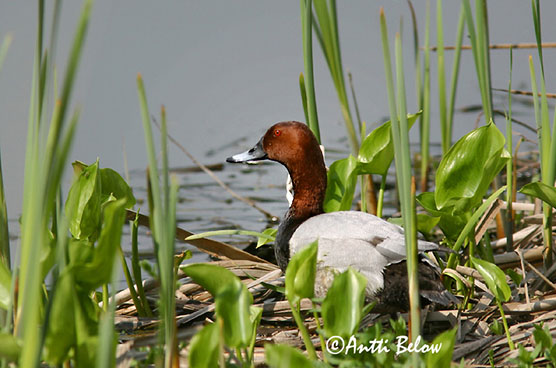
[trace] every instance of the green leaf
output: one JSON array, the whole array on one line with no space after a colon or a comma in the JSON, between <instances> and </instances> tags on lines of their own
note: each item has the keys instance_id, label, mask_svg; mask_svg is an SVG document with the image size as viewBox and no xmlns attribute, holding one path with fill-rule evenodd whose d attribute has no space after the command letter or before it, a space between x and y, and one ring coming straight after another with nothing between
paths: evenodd
<instances>
[{"instance_id":1,"label":"green leaf","mask_svg":"<svg viewBox=\"0 0 556 368\"><path fill-rule=\"evenodd\" d=\"M511 291L509 286L506 281L506 277L503 271L499 267L494 264L484 260L481 260L471 256L471 261L475 268L481 275L485 281L489 289L498 300L504 302L508 301L511 295Z\"/></svg>"},{"instance_id":2,"label":"green leaf","mask_svg":"<svg viewBox=\"0 0 556 368\"><path fill-rule=\"evenodd\" d=\"M327 186L324 203L324 212L330 212L346 210L351 209L354 194L357 181L358 171L358 164L356 159L351 155L344 159L338 160L332 163L328 172Z\"/></svg>"},{"instance_id":3,"label":"green leaf","mask_svg":"<svg viewBox=\"0 0 556 368\"><path fill-rule=\"evenodd\" d=\"M119 200L110 202L105 205L103 211L103 221L97 246L90 253L91 258L87 261L83 259L75 259L71 266L76 270L75 275L75 281L88 290L93 290L102 285L109 283L111 279L113 260L120 245L122 229L126 215L125 209L126 199Z\"/></svg>"},{"instance_id":4,"label":"green leaf","mask_svg":"<svg viewBox=\"0 0 556 368\"><path fill-rule=\"evenodd\" d=\"M523 275L519 274L512 269L509 268L505 270L506 274L510 277L515 284L519 286L521 283L523 279Z\"/></svg>"},{"instance_id":5,"label":"green leaf","mask_svg":"<svg viewBox=\"0 0 556 368\"><path fill-rule=\"evenodd\" d=\"M0 357L9 361L13 362L19 359L19 356L21 352L21 347L14 336L12 334L4 333L0 333Z\"/></svg>"},{"instance_id":6,"label":"green leaf","mask_svg":"<svg viewBox=\"0 0 556 368\"><path fill-rule=\"evenodd\" d=\"M65 359L70 349L76 342L75 326L76 320L74 312L75 311L76 289L71 270L68 266L61 274L58 279L51 306L50 317L51 323L48 324L48 331L45 338L46 360L52 364L57 365L62 363Z\"/></svg>"},{"instance_id":7,"label":"green leaf","mask_svg":"<svg viewBox=\"0 0 556 368\"><path fill-rule=\"evenodd\" d=\"M541 182L536 182L527 184L520 189L519 192L528 195L538 198L555 208L556 208L556 188L548 185Z\"/></svg>"},{"instance_id":8,"label":"green leaf","mask_svg":"<svg viewBox=\"0 0 556 368\"><path fill-rule=\"evenodd\" d=\"M0 261L0 308L6 310L10 307L12 298L11 295L12 279L10 271L4 263Z\"/></svg>"},{"instance_id":9,"label":"green leaf","mask_svg":"<svg viewBox=\"0 0 556 368\"><path fill-rule=\"evenodd\" d=\"M301 352L290 346L282 345L265 344L265 356L267 364L272 368L288 368L292 367L301 368L312 368L313 366L310 360L304 355Z\"/></svg>"},{"instance_id":10,"label":"green leaf","mask_svg":"<svg viewBox=\"0 0 556 368\"><path fill-rule=\"evenodd\" d=\"M203 263L192 264L182 268L182 270L198 284L209 291L215 298L223 288L228 284L239 280L239 278L233 273L227 269L215 265Z\"/></svg>"},{"instance_id":11,"label":"green leaf","mask_svg":"<svg viewBox=\"0 0 556 368\"><path fill-rule=\"evenodd\" d=\"M120 175L115 171L109 168L100 169L101 189L103 190L101 191L102 203L106 202L111 195L117 199L125 199L124 208L132 208L136 202L136 201L131 188Z\"/></svg>"},{"instance_id":12,"label":"green leaf","mask_svg":"<svg viewBox=\"0 0 556 368\"><path fill-rule=\"evenodd\" d=\"M316 273L316 266L318 246L318 241L316 240L293 256L287 266L285 279L286 295L287 299L292 303L296 303L303 298L312 298L314 294L314 285Z\"/></svg>"},{"instance_id":13,"label":"green leaf","mask_svg":"<svg viewBox=\"0 0 556 368\"><path fill-rule=\"evenodd\" d=\"M277 234L277 229L271 228L267 228L261 233L268 236L270 238L260 237L259 236L258 241L256 247L257 248L270 242L275 240L276 232Z\"/></svg>"},{"instance_id":14,"label":"green leaf","mask_svg":"<svg viewBox=\"0 0 556 368\"><path fill-rule=\"evenodd\" d=\"M535 324L533 333L535 341L536 344L541 346L541 349L550 349L554 344L550 331L550 330L541 323L540 325Z\"/></svg>"},{"instance_id":15,"label":"green leaf","mask_svg":"<svg viewBox=\"0 0 556 368\"><path fill-rule=\"evenodd\" d=\"M250 344L253 331L253 324L251 318L251 314L250 307L253 301L252 295L241 281L236 279L227 284L219 290L215 298L215 309L217 316L223 320L223 332L226 345L233 348L243 348Z\"/></svg>"},{"instance_id":16,"label":"green leaf","mask_svg":"<svg viewBox=\"0 0 556 368\"><path fill-rule=\"evenodd\" d=\"M262 317L263 309L259 307L250 306L250 318L252 329L251 336L251 340L249 346L249 354L251 362L253 359L254 348L255 346L257 334L257 329L260 323Z\"/></svg>"},{"instance_id":17,"label":"green leaf","mask_svg":"<svg viewBox=\"0 0 556 368\"><path fill-rule=\"evenodd\" d=\"M326 296L322 305L322 313L324 324L324 328L327 337L335 336L348 337L352 335L357 331L362 315L362 310L365 299L365 288L368 280L358 272L349 267L346 271L336 276Z\"/></svg>"},{"instance_id":18,"label":"green leaf","mask_svg":"<svg viewBox=\"0 0 556 368\"><path fill-rule=\"evenodd\" d=\"M449 207L442 210L437 209L433 192L425 192L418 195L416 199L421 206L434 217L439 217L438 225L448 239L455 241L465 226L466 222L465 217L452 214L453 210L453 207Z\"/></svg>"},{"instance_id":19,"label":"green leaf","mask_svg":"<svg viewBox=\"0 0 556 368\"><path fill-rule=\"evenodd\" d=\"M210 368L218 366L219 342L219 332L218 323L212 323L207 325L193 337L190 344L189 361L189 367Z\"/></svg>"},{"instance_id":20,"label":"green leaf","mask_svg":"<svg viewBox=\"0 0 556 368\"><path fill-rule=\"evenodd\" d=\"M360 163L361 174L378 174L383 176L386 175L389 168L394 157L394 149L391 134L391 122L388 121L383 124L372 131L363 141L359 151L358 160ZM410 129L421 112L407 115L408 123Z\"/></svg>"},{"instance_id":21,"label":"green leaf","mask_svg":"<svg viewBox=\"0 0 556 368\"><path fill-rule=\"evenodd\" d=\"M478 206L492 181L502 168L510 157L508 152L504 149L505 140L503 135L493 123L487 125L474 130L463 137L451 147L442 160L437 170L436 177L435 202L439 210L449 207L454 207L454 212L467 212Z\"/></svg>"},{"instance_id":22,"label":"green leaf","mask_svg":"<svg viewBox=\"0 0 556 368\"><path fill-rule=\"evenodd\" d=\"M85 239L90 238L94 241L97 237L101 216L101 185L97 159L95 163L82 169L81 173L70 189L66 203L65 208L66 215L69 220L70 233L77 239Z\"/></svg>"},{"instance_id":23,"label":"green leaf","mask_svg":"<svg viewBox=\"0 0 556 368\"><path fill-rule=\"evenodd\" d=\"M449 330L442 333L435 338L430 346L434 348L435 346L440 348L439 352L432 350L426 353L426 367L447 368L451 367L452 357L457 329L455 328L450 330Z\"/></svg>"}]
</instances>

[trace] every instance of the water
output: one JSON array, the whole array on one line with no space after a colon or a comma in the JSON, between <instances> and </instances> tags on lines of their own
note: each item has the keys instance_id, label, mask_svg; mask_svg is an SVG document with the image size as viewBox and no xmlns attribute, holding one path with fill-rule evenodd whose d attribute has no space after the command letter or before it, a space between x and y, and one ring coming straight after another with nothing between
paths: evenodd
<instances>
[{"instance_id":1,"label":"water","mask_svg":"<svg viewBox=\"0 0 556 368\"><path fill-rule=\"evenodd\" d=\"M92 163L99 156L101 167L110 167L123 173L125 156L131 169L131 182L139 199L144 197L144 169L147 163L135 83L136 73L141 72L145 81L151 112L157 116L160 104L164 103L168 112L169 132L204 164L224 163L225 157L251 147L272 123L283 120L304 120L299 94L298 77L303 68L298 2L219 1L215 2L174 2L162 4L144 0L97 0L94 5L91 23L75 90L74 104L83 108L71 159ZM36 2L1 1L0 38L10 31L15 38L0 76L0 146L12 236L17 236L22 201L24 146L35 37ZM379 6L385 6L391 37L399 25L400 16L404 19L404 50L408 80L413 71L410 17L405 0L378 1L351 0L338 2L339 23L344 66L353 73L361 115L371 129L388 115L378 19ZM180 185L179 226L194 232L235 227L259 231L269 226L260 212L232 199L203 173L179 174ZM243 195L262 198L260 206L280 217L287 210L284 195L285 170L274 163L251 168L226 165L216 174ZM326 147L348 151L344 128L336 94L320 51L315 47L316 92L323 142ZM507 0L502 7L490 1L490 37L492 43L535 42L529 1ZM463 51L457 108L481 104L471 51ZM64 2L57 60L62 71L80 8L80 1ZM528 54L536 55L536 50L515 50L513 83L516 88L530 90ZM493 87L507 88L509 73L508 50L492 51ZM444 2L445 43L453 44L460 2ZM543 33L547 42L556 32L556 23L548 17L556 12L556 2L542 1ZM477 115L477 111L455 115L454 140L474 128ZM531 107L514 99L514 117L535 126ZM190 162L175 147L170 148L170 158L172 167L190 166ZM425 15L424 2L414 1L422 37ZM438 114L433 105L432 120L432 141L439 141ZM548 48L544 53L546 67L556 64L556 52ZM409 110L415 110L414 87L411 82L407 85ZM553 92L556 85L556 73L547 72L547 91ZM496 108L505 110L506 94L494 93ZM515 131L535 141L534 133L516 125ZM451 69L451 52L447 51L446 73L448 82ZM147 238L140 246L147 255L152 246ZM436 75L431 82L433 102L437 93ZM246 238L219 238L234 243L245 243ZM414 128L411 135L413 142L418 142L418 129ZM435 70L436 54L432 53L430 69ZM433 25L430 44L435 44L436 33ZM70 179L69 170L65 180L66 190Z\"/></svg>"}]
</instances>

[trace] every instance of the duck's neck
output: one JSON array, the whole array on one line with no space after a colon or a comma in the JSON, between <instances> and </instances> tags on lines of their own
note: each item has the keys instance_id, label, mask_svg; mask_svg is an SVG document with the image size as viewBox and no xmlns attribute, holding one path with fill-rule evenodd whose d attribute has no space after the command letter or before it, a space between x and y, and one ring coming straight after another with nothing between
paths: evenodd
<instances>
[{"instance_id":1,"label":"duck's neck","mask_svg":"<svg viewBox=\"0 0 556 368\"><path fill-rule=\"evenodd\" d=\"M311 165L286 165L293 184L294 197L291 205L279 227L276 237L275 250L276 259L280 267L284 272L289 261L289 242L293 234L301 224L309 218L323 213L323 203L325 198L327 177L325 164L320 149L316 152L309 152L306 160L296 162L311 163Z\"/></svg>"}]
</instances>

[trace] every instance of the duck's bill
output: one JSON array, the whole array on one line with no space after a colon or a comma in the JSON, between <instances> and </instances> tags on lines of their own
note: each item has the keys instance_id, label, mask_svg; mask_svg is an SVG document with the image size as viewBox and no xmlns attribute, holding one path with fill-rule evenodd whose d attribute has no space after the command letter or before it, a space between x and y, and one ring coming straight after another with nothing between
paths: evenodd
<instances>
[{"instance_id":1,"label":"duck's bill","mask_svg":"<svg viewBox=\"0 0 556 368\"><path fill-rule=\"evenodd\" d=\"M262 146L262 138L255 146L247 151L235 155L227 158L226 161L232 163L239 163L257 161L266 159L267 155Z\"/></svg>"}]
</instances>

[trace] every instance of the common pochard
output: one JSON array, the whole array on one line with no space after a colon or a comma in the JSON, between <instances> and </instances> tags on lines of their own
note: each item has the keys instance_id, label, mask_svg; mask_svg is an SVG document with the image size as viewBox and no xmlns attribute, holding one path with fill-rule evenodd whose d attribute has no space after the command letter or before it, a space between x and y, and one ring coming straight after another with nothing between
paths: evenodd
<instances>
[{"instance_id":1,"label":"common pochard","mask_svg":"<svg viewBox=\"0 0 556 368\"><path fill-rule=\"evenodd\" d=\"M327 172L322 153L317 140L307 125L299 122L292 121L277 123L270 128L253 148L245 152L227 158L227 162L238 163L268 159L281 163L288 171L293 183L294 197L290 207L279 226L274 247L277 262L281 269L285 270L291 256L318 238L317 274L315 284L315 292L317 296L324 296L331 284L335 275L351 267L367 278L366 295L368 299L377 301L379 309L403 311L408 309L408 288L406 264L406 249L403 229L376 216L358 211L347 211L324 213L323 208L327 182ZM447 306L458 301L453 295L446 291L439 277L439 269L425 256L420 253L419 273L419 283L422 305L435 303ZM419 253L438 250L438 245L422 240L418 240Z\"/></svg>"}]
</instances>

